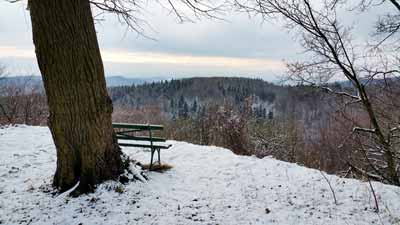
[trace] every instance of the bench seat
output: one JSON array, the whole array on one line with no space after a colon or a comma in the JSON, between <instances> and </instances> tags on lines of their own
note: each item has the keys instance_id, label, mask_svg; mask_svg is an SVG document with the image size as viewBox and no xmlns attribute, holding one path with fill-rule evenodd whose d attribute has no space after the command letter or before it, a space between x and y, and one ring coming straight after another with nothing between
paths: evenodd
<instances>
[{"instance_id":1,"label":"bench seat","mask_svg":"<svg viewBox=\"0 0 400 225\"><path fill-rule=\"evenodd\" d=\"M129 147L135 147L148 148L152 148L152 147L156 149L169 149L172 145L165 146L161 145L156 145L144 144L128 143L119 143L120 146Z\"/></svg>"},{"instance_id":2,"label":"bench seat","mask_svg":"<svg viewBox=\"0 0 400 225\"><path fill-rule=\"evenodd\" d=\"M145 141L162 142L166 142L166 140L165 138L157 137L151 137L151 138L147 136L137 136L121 135L117 135L117 139L122 140L128 140L141 141Z\"/></svg>"}]
</instances>

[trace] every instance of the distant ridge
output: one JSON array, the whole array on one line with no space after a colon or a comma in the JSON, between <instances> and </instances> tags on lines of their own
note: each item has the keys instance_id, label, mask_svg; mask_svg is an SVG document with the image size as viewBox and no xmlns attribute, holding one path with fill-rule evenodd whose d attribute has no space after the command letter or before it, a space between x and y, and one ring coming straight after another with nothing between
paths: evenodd
<instances>
[{"instance_id":1,"label":"distant ridge","mask_svg":"<svg viewBox=\"0 0 400 225\"><path fill-rule=\"evenodd\" d=\"M142 85L140 84L155 82L160 81L166 79L166 78L159 77L139 78L129 78L122 76L108 76L110 77L106 77L106 82L108 87L123 86Z\"/></svg>"},{"instance_id":2,"label":"distant ridge","mask_svg":"<svg viewBox=\"0 0 400 225\"><path fill-rule=\"evenodd\" d=\"M167 78L158 77L140 78L130 78L122 76L109 76L107 77L106 78L106 82L108 87L124 86L140 85L145 83L149 83L153 82L160 81ZM0 85L12 85L21 86L26 84L30 86L33 86L42 85L42 80L40 76L9 76L2 79L0 79Z\"/></svg>"}]
</instances>

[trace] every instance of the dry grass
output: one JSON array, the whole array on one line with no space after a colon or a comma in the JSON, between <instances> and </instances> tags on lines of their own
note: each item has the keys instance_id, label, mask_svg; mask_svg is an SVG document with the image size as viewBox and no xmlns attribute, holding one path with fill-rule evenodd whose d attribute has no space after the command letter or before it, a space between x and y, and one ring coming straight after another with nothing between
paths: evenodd
<instances>
[{"instance_id":1,"label":"dry grass","mask_svg":"<svg viewBox=\"0 0 400 225\"><path fill-rule=\"evenodd\" d=\"M173 166L168 164L162 163L163 164L154 163L151 169L150 168L150 164L144 164L142 165L142 169L158 172L162 172L161 173L169 170L173 168Z\"/></svg>"},{"instance_id":2,"label":"dry grass","mask_svg":"<svg viewBox=\"0 0 400 225\"><path fill-rule=\"evenodd\" d=\"M125 192L123 191L125 191L123 186L121 185L119 185L115 187L114 190L116 192L121 194Z\"/></svg>"}]
</instances>

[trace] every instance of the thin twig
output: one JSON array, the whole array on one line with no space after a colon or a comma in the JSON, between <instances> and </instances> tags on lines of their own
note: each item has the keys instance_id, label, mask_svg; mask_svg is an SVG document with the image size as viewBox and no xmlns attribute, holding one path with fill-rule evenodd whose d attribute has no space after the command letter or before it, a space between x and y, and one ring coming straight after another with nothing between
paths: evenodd
<instances>
[{"instance_id":1,"label":"thin twig","mask_svg":"<svg viewBox=\"0 0 400 225\"><path fill-rule=\"evenodd\" d=\"M336 205L338 204L335 192L331 184L331 183L324 173L320 170L321 175L322 175L328 184L333 196L335 205Z\"/></svg>"},{"instance_id":2,"label":"thin twig","mask_svg":"<svg viewBox=\"0 0 400 225\"><path fill-rule=\"evenodd\" d=\"M368 176L367 176L369 184L370 187L375 201L375 212L378 213L379 213L379 207L376 195L373 187L371 181Z\"/></svg>"}]
</instances>

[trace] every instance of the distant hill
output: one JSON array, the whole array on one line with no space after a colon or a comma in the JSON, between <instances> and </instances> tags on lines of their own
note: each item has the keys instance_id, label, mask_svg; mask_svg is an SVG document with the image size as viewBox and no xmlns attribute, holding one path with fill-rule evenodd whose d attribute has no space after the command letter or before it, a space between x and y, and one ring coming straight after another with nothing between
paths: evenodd
<instances>
[{"instance_id":1,"label":"distant hill","mask_svg":"<svg viewBox=\"0 0 400 225\"><path fill-rule=\"evenodd\" d=\"M122 76L108 76L110 77L106 77L106 82L108 87L123 86L140 85L146 83L158 81L165 79L165 78L158 77L140 78L129 78Z\"/></svg>"},{"instance_id":2,"label":"distant hill","mask_svg":"<svg viewBox=\"0 0 400 225\"><path fill-rule=\"evenodd\" d=\"M11 86L11 85L20 87L23 86L41 86L42 84L42 80L40 76L8 76L10 77L1 78L0 81L0 86Z\"/></svg>"},{"instance_id":3,"label":"distant hill","mask_svg":"<svg viewBox=\"0 0 400 225\"><path fill-rule=\"evenodd\" d=\"M244 105L248 98L252 98L252 106L261 112L267 113L275 108L276 98L282 96L286 96L287 89L260 79L243 78L233 77L197 77L148 83L142 85L113 87L109 89L114 105L134 107L158 106L165 112L174 117L184 112L184 114L196 114L203 106L216 104L220 105L229 102L235 106L238 111Z\"/></svg>"},{"instance_id":4,"label":"distant hill","mask_svg":"<svg viewBox=\"0 0 400 225\"><path fill-rule=\"evenodd\" d=\"M106 82L108 87L123 86L140 85L146 83L152 82L159 81L166 78L157 77L141 78L130 78L122 76L110 76L106 77ZM10 76L8 77L3 78L5 79L0 79L0 85L6 86L11 85L21 86L25 85L32 86L42 85L42 80L40 76Z\"/></svg>"},{"instance_id":5,"label":"distant hill","mask_svg":"<svg viewBox=\"0 0 400 225\"><path fill-rule=\"evenodd\" d=\"M133 86L122 86L109 88L109 93L114 105L118 107L129 107L137 109L149 107L152 108L157 107L170 118L189 117L195 117L211 106L216 106L231 105L235 111L241 112L249 103L257 119L275 116L296 118L312 126L312 121L318 121L323 120L323 110L330 110L327 101L331 101L323 98L324 93L316 89L304 86L284 86L278 85L259 79L232 77L197 77L190 78L156 82Z\"/></svg>"}]
</instances>

